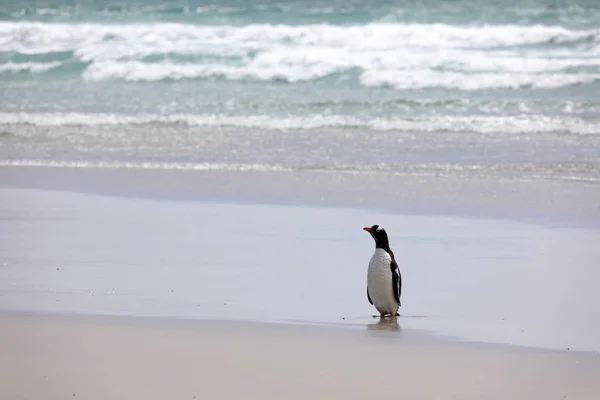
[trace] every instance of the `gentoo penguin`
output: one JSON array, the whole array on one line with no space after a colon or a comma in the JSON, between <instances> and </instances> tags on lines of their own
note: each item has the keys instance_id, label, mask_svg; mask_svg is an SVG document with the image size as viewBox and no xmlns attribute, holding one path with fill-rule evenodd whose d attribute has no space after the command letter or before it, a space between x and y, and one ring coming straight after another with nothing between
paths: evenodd
<instances>
[{"instance_id":1,"label":"gentoo penguin","mask_svg":"<svg viewBox=\"0 0 600 400\"><path fill-rule=\"evenodd\" d=\"M367 277L367 297L369 301L379 312L381 319L388 315L393 317L399 315L398 310L400 306L400 300L402 283L400 271L395 259L394 254L390 248L387 234L384 228L378 225L372 225L374 226L362 228L369 233L375 241L375 251L369 262Z\"/></svg>"}]
</instances>

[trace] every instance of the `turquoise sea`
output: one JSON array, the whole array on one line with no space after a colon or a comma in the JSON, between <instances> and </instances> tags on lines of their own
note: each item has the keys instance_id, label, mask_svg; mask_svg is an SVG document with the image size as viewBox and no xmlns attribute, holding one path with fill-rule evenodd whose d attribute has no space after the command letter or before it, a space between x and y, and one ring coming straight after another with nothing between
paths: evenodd
<instances>
[{"instance_id":1,"label":"turquoise sea","mask_svg":"<svg viewBox=\"0 0 600 400\"><path fill-rule=\"evenodd\" d=\"M218 170L317 170L349 173L476 174L525 179L576 179L600 182L600 3L591 0L563 1L538 0L489 2L474 0L385 1L381 0L345 1L106 1L102 0L66 1L0 0L0 165L21 165Z\"/></svg>"}]
</instances>

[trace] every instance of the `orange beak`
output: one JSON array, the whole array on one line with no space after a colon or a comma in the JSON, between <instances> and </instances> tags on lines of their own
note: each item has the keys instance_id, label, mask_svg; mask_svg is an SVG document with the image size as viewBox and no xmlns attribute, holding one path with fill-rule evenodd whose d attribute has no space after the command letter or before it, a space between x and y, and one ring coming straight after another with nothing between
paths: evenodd
<instances>
[{"instance_id":1,"label":"orange beak","mask_svg":"<svg viewBox=\"0 0 600 400\"><path fill-rule=\"evenodd\" d=\"M373 230L369 227L365 227L362 229L368 232L370 232Z\"/></svg>"}]
</instances>

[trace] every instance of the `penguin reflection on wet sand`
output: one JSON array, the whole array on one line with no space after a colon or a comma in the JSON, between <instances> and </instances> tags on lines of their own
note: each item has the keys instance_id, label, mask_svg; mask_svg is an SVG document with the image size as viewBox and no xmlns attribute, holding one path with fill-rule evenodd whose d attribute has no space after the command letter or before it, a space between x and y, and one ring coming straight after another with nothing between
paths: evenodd
<instances>
[{"instance_id":1,"label":"penguin reflection on wet sand","mask_svg":"<svg viewBox=\"0 0 600 400\"><path fill-rule=\"evenodd\" d=\"M367 324L367 329L370 331L382 331L397 332L402 331L397 318L379 318L376 323Z\"/></svg>"},{"instance_id":2,"label":"penguin reflection on wet sand","mask_svg":"<svg viewBox=\"0 0 600 400\"><path fill-rule=\"evenodd\" d=\"M367 281L367 297L369 301L377 310L380 314L380 318L399 316L398 311L400 304L402 282L399 268L395 260L394 254L390 248L387 234L384 228L378 225L372 225L374 226L362 228L370 233L375 242L375 251L368 264Z\"/></svg>"}]
</instances>

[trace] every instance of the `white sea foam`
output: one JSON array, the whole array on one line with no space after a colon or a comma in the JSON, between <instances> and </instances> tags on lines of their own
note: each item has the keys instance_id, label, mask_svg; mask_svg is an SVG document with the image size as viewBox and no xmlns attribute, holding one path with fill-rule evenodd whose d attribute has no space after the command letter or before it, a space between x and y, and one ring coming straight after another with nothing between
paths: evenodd
<instances>
[{"instance_id":1,"label":"white sea foam","mask_svg":"<svg viewBox=\"0 0 600 400\"><path fill-rule=\"evenodd\" d=\"M48 71L61 65L61 62L57 62L39 63L33 62L17 63L9 62L4 64L0 64L0 73L7 72L43 72Z\"/></svg>"},{"instance_id":2,"label":"white sea foam","mask_svg":"<svg viewBox=\"0 0 600 400\"><path fill-rule=\"evenodd\" d=\"M120 79L128 81L144 81L175 80L197 78L225 78L231 80L255 79L268 81L272 80L291 82L305 81L322 78L334 73L347 70L350 64L346 64L344 58L333 58L328 62L311 62L306 59L297 63L286 60L284 56L272 54L271 60L260 57L243 66L233 66L217 64L178 64L170 62L153 63L149 64L137 61L122 62L106 61L92 64L84 73L84 79L90 81L100 81L110 79ZM418 69L369 68L360 74L360 81L363 85L373 87L391 87L399 89L415 89L439 87L473 90L499 88L558 88L578 84L585 84L600 80L600 73L583 73L577 74L553 72L544 74L516 72L474 72L436 71L424 68ZM549 68L559 69L559 67L551 66Z\"/></svg>"},{"instance_id":3,"label":"white sea foam","mask_svg":"<svg viewBox=\"0 0 600 400\"><path fill-rule=\"evenodd\" d=\"M202 51L211 46L258 50L281 46L320 46L365 51L396 49L400 47L433 48L488 48L555 43L567 43L579 40L600 41L600 29L572 30L562 27L540 26L454 26L439 24L390 24L376 23L354 26L315 25L293 26L267 24L238 26L199 26L169 23L142 25L61 24L33 22L1 22L0 27L0 50L27 53L38 53L52 51L78 50L94 59L105 57L111 58L134 57L158 53L157 50L168 51ZM111 46L111 54L101 54L102 44ZM114 51L112 45L128 43Z\"/></svg>"},{"instance_id":4,"label":"white sea foam","mask_svg":"<svg viewBox=\"0 0 600 400\"><path fill-rule=\"evenodd\" d=\"M256 79L261 80L274 80L290 82L305 81L320 78L336 72L336 66L323 64L304 65L301 69L298 65L274 64L269 65L259 62L253 62L246 66L237 67L215 64L176 64L169 62L165 62L148 64L136 61L126 62L114 62L106 61L92 64L84 73L83 78L89 81L100 81L110 79L121 79L129 81L156 81L168 79L174 80L196 78L202 78L221 77L232 80Z\"/></svg>"},{"instance_id":5,"label":"white sea foam","mask_svg":"<svg viewBox=\"0 0 600 400\"><path fill-rule=\"evenodd\" d=\"M529 87L546 88L585 83L596 80L600 74L562 71L571 68L600 68L600 29L576 30L547 26L452 26L440 24L397 24L375 23L353 26L313 25L297 26L274 25L218 26L201 26L167 23L139 25L63 24L32 22L0 22L0 51L31 55L71 51L77 61L92 63L84 73L86 80L119 79L137 81L218 77L235 80L243 79L280 80L291 82L311 80L357 68L362 74L361 83L371 86L389 86L399 88L418 88L434 86L471 89ZM169 61L149 62L145 57L163 56ZM460 74L485 73L469 80Z\"/></svg>"},{"instance_id":6,"label":"white sea foam","mask_svg":"<svg viewBox=\"0 0 600 400\"><path fill-rule=\"evenodd\" d=\"M398 89L416 89L440 87L467 90L473 90L503 88L509 88L513 89L526 87L537 88L558 88L578 84L592 83L600 80L600 74L569 74L551 73L547 74L499 73L485 73L469 74L457 72L442 72L427 70L370 70L361 74L361 82L366 86L375 87L386 86Z\"/></svg>"},{"instance_id":7,"label":"white sea foam","mask_svg":"<svg viewBox=\"0 0 600 400\"><path fill-rule=\"evenodd\" d=\"M490 116L473 115L461 116L421 116L409 118L361 118L353 116L337 115L288 116L282 117L261 115L241 116L177 114L169 115L138 115L132 116L108 114L58 113L0 113L0 125L23 124L42 126L79 126L161 124L185 124L190 126L211 127L233 127L253 129L273 129L278 130L340 128L371 129L369 130L412 132L474 132L484 134L493 134L497 133L518 135L522 134L545 133L587 135L600 134L600 124L573 117L546 116L542 115Z\"/></svg>"},{"instance_id":8,"label":"white sea foam","mask_svg":"<svg viewBox=\"0 0 600 400\"><path fill-rule=\"evenodd\" d=\"M77 51L85 60L132 58L168 52L195 53L213 50L217 55L232 49L242 51L271 49L275 47L315 47L340 48L359 52L390 50L401 48L421 48L440 49L491 48L552 43L556 44L573 42L579 40L600 41L600 29L570 30L562 27L540 26L454 26L439 24L390 24L376 23L354 26L313 25L293 26L267 24L238 26L199 26L169 23L137 25L64 24L31 22L1 22L0 27L0 50L18 52L28 54L55 51Z\"/></svg>"},{"instance_id":9,"label":"white sea foam","mask_svg":"<svg viewBox=\"0 0 600 400\"><path fill-rule=\"evenodd\" d=\"M594 175L597 167L577 164L540 165L528 164L457 164L441 163L376 165L350 165L308 166L298 167L275 164L256 163L248 164L212 163L165 162L133 161L87 161L23 159L19 160L0 160L0 167L36 167L69 168L143 169L160 170L174 170L216 172L283 172L306 171L320 173L330 173L358 175L371 175L376 174L436 176L448 175L461 176L482 176L489 175L515 177L516 172L520 178L535 179L552 179L598 183L600 179Z\"/></svg>"},{"instance_id":10,"label":"white sea foam","mask_svg":"<svg viewBox=\"0 0 600 400\"><path fill-rule=\"evenodd\" d=\"M293 168L286 167L278 165L260 164L239 164L217 163L154 162L136 161L137 162L119 161L80 161L58 160L0 160L0 166L42 167L73 168L110 168L143 169L181 170L206 171L220 171L243 172L253 171L258 172L280 172L293 171Z\"/></svg>"}]
</instances>

